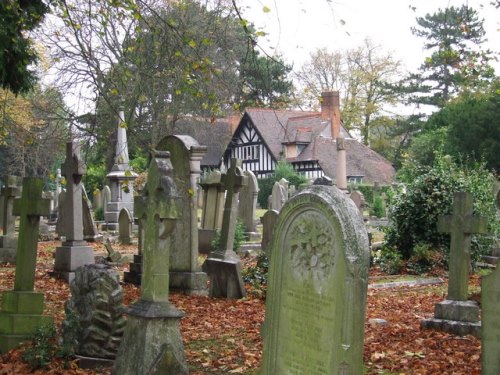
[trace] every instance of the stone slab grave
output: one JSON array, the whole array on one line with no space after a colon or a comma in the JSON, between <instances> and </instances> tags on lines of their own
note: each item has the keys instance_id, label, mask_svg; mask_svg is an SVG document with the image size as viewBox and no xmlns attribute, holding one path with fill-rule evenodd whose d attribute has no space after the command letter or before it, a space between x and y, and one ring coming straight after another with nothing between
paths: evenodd
<instances>
[{"instance_id":1,"label":"stone slab grave","mask_svg":"<svg viewBox=\"0 0 500 375\"><path fill-rule=\"evenodd\" d=\"M50 201L41 198L44 182L40 178L23 178L23 190L21 198L14 201L13 214L20 216L19 240L17 246L17 256L14 289L10 291L5 291L2 295L2 309L0 313L0 353L4 353L30 338L40 327L51 322L53 317L43 315L44 303L44 295L34 291L35 275L37 253L38 231L40 216L48 216L50 212Z\"/></svg>"},{"instance_id":2,"label":"stone slab grave","mask_svg":"<svg viewBox=\"0 0 500 375\"><path fill-rule=\"evenodd\" d=\"M207 151L207 147L199 144L194 138L186 135L171 135L162 139L158 144L156 149L162 151L168 151L173 168L173 178L180 201L182 215L175 222L176 227L172 235L174 243L170 253L170 290L179 291L188 295L208 295L208 275L201 270L198 264L198 228L197 205L197 185L200 179L201 168L200 163Z\"/></svg>"},{"instance_id":3,"label":"stone slab grave","mask_svg":"<svg viewBox=\"0 0 500 375\"><path fill-rule=\"evenodd\" d=\"M449 269L448 292L447 299L436 304L434 318L421 321L421 327L426 328L442 330L446 332L461 335L471 334L480 337L481 324L479 317L479 307L475 301L468 300L468 285L471 256L470 258L471 235L475 233L486 233L487 223L485 218L473 215L473 199L472 194L465 192L454 193L452 215L438 217L438 231L445 233L450 233L451 241L450 246Z\"/></svg>"},{"instance_id":4,"label":"stone slab grave","mask_svg":"<svg viewBox=\"0 0 500 375\"><path fill-rule=\"evenodd\" d=\"M263 250L269 259L271 252L271 248L270 246L273 234L274 228L278 218L279 214L277 210L270 209L260 218L262 225L262 235L261 246L262 252Z\"/></svg>"},{"instance_id":5,"label":"stone slab grave","mask_svg":"<svg viewBox=\"0 0 500 375\"><path fill-rule=\"evenodd\" d=\"M15 234L15 224L16 216L13 215L14 200L19 197L21 193L21 189L18 185L18 178L15 176L7 176L6 184L2 187L0 195L3 203L3 209L0 213L2 217L2 234L0 237L0 263L7 263L14 264L16 260L17 242L17 238Z\"/></svg>"},{"instance_id":6,"label":"stone slab grave","mask_svg":"<svg viewBox=\"0 0 500 375\"><path fill-rule=\"evenodd\" d=\"M368 237L361 217L355 205L343 192L332 186L311 186L300 192L286 203L280 213L273 236L266 307L266 314L263 332L264 340L262 375L289 374L363 374L363 346L369 260Z\"/></svg>"},{"instance_id":7,"label":"stone slab grave","mask_svg":"<svg viewBox=\"0 0 500 375\"><path fill-rule=\"evenodd\" d=\"M247 185L247 178L244 174L241 168L241 160L233 158L229 169L222 179L226 189L226 197L222 227L220 234L220 245L219 249L212 251L203 264L203 270L209 275L210 283L210 287L209 292L211 297L221 297L237 299L245 296L245 290L241 273L241 261L239 257L233 250L235 229L236 227L238 204L238 193L242 186Z\"/></svg>"},{"instance_id":8,"label":"stone slab grave","mask_svg":"<svg viewBox=\"0 0 500 375\"><path fill-rule=\"evenodd\" d=\"M481 297L482 319L481 335L482 343L482 354L481 358L482 370L482 375L496 375L500 374L500 324L499 320L500 314L500 267L497 266L489 275L483 277L481 285Z\"/></svg>"},{"instance_id":9,"label":"stone slab grave","mask_svg":"<svg viewBox=\"0 0 500 375\"><path fill-rule=\"evenodd\" d=\"M170 252L174 244L172 236L176 226L176 221L183 215L180 191L177 191L169 151L156 151L151 160L148 170L148 179L142 194L134 198L135 215L142 221L144 229L143 266L140 300L126 309L127 321L125 332L115 362L112 373L116 375L161 374L175 374L180 375L188 373L180 331L180 319L184 315L169 302L169 274Z\"/></svg>"},{"instance_id":10,"label":"stone slab grave","mask_svg":"<svg viewBox=\"0 0 500 375\"><path fill-rule=\"evenodd\" d=\"M132 237L131 239L133 220L132 215L127 208L122 208L119 215L118 220L118 234L119 232L118 240L121 244L128 245L132 243Z\"/></svg>"},{"instance_id":11,"label":"stone slab grave","mask_svg":"<svg viewBox=\"0 0 500 375\"><path fill-rule=\"evenodd\" d=\"M225 191L222 182L222 175L220 171L216 170L212 170L201 178L199 185L201 186L204 195L202 212L201 225L199 229L199 253L208 254L211 249L211 243L217 230L221 230L225 199Z\"/></svg>"},{"instance_id":12,"label":"stone slab grave","mask_svg":"<svg viewBox=\"0 0 500 375\"><path fill-rule=\"evenodd\" d=\"M73 279L75 270L81 266L94 263L94 256L92 247L88 246L86 241L84 241L83 226L83 211L82 197L83 189L81 180L86 171L86 167L80 156L80 148L77 142L68 142L66 145L66 158L62 168L62 172L66 179L66 191L63 205L60 209L59 221L63 224L65 239L60 246L56 248L54 270L51 274L68 282Z\"/></svg>"},{"instance_id":13,"label":"stone slab grave","mask_svg":"<svg viewBox=\"0 0 500 375\"><path fill-rule=\"evenodd\" d=\"M252 240L260 237L256 230L256 215L257 199L259 190L256 176L249 170L243 172L247 178L248 183L241 188L239 195L238 217L239 217L245 228L245 234L248 239Z\"/></svg>"}]
</instances>

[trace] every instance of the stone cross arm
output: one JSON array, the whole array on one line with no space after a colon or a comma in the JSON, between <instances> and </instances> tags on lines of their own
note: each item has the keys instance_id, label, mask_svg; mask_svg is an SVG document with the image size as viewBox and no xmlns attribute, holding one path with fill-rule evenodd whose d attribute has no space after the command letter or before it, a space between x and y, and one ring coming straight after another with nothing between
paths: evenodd
<instances>
[{"instance_id":1,"label":"stone cross arm","mask_svg":"<svg viewBox=\"0 0 500 375\"><path fill-rule=\"evenodd\" d=\"M41 199L42 192L43 191L36 186L31 184L24 184L22 197L15 200L13 208L13 214L17 216L48 216L50 213L50 199Z\"/></svg>"},{"instance_id":2,"label":"stone cross arm","mask_svg":"<svg viewBox=\"0 0 500 375\"><path fill-rule=\"evenodd\" d=\"M453 233L454 229L455 228L462 231L465 234L482 234L487 233L487 219L484 217L469 215L465 216L462 220L457 219L454 215L450 215L438 217L438 231L444 233Z\"/></svg>"},{"instance_id":3,"label":"stone cross arm","mask_svg":"<svg viewBox=\"0 0 500 375\"><path fill-rule=\"evenodd\" d=\"M86 165L80 157L80 149L79 145L75 142L68 142L66 145L66 158L62 166L62 173L67 179L73 178L76 184L80 183L81 178L86 172Z\"/></svg>"}]
</instances>

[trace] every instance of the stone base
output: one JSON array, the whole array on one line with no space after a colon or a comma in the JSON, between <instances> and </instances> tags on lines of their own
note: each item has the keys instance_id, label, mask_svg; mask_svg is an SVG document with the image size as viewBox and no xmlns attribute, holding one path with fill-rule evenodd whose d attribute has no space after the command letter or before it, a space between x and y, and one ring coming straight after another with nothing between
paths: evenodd
<instances>
[{"instance_id":1,"label":"stone base","mask_svg":"<svg viewBox=\"0 0 500 375\"><path fill-rule=\"evenodd\" d=\"M17 247L2 247L4 248L0 248L0 264L10 263L11 264L15 264L16 262Z\"/></svg>"},{"instance_id":2,"label":"stone base","mask_svg":"<svg viewBox=\"0 0 500 375\"><path fill-rule=\"evenodd\" d=\"M209 254L212 249L211 248L211 243L215 235L216 231L217 230L207 229L198 229L198 250L200 254Z\"/></svg>"},{"instance_id":3,"label":"stone base","mask_svg":"<svg viewBox=\"0 0 500 375\"><path fill-rule=\"evenodd\" d=\"M127 310L127 324L120 348L117 354L112 374L117 375L160 374L172 374L181 375L188 374L188 370L184 355L179 323L183 314L173 306L168 303L158 303L141 300Z\"/></svg>"},{"instance_id":4,"label":"stone base","mask_svg":"<svg viewBox=\"0 0 500 375\"><path fill-rule=\"evenodd\" d=\"M441 330L446 332L463 336L469 334L480 337L481 331L481 323L479 319L479 307L475 301L460 301L444 300L435 305L435 318L421 321L421 327L424 328Z\"/></svg>"},{"instance_id":5,"label":"stone base","mask_svg":"<svg viewBox=\"0 0 500 375\"><path fill-rule=\"evenodd\" d=\"M245 232L244 234L248 241L260 241L262 237L260 233L258 232Z\"/></svg>"},{"instance_id":6,"label":"stone base","mask_svg":"<svg viewBox=\"0 0 500 375\"><path fill-rule=\"evenodd\" d=\"M178 272L170 271L169 274L169 289L173 291L177 291L189 295L208 296L208 286L207 288L208 275L204 272Z\"/></svg>"},{"instance_id":7,"label":"stone base","mask_svg":"<svg viewBox=\"0 0 500 375\"><path fill-rule=\"evenodd\" d=\"M103 235L101 234L95 234L97 235L92 235L84 236L84 240L88 242L102 242L103 240Z\"/></svg>"},{"instance_id":8,"label":"stone base","mask_svg":"<svg viewBox=\"0 0 500 375\"><path fill-rule=\"evenodd\" d=\"M92 247L83 245L70 246L63 244L63 246L57 247L55 253L55 260L54 271L50 273L53 276L64 280L67 282L71 282L74 277L74 272L78 267L89 264L94 264L95 262L93 251Z\"/></svg>"},{"instance_id":9,"label":"stone base","mask_svg":"<svg viewBox=\"0 0 500 375\"><path fill-rule=\"evenodd\" d=\"M79 367L85 369L100 369L104 367L109 367L113 366L114 360L110 359L99 358L82 356L80 355L75 355Z\"/></svg>"},{"instance_id":10,"label":"stone base","mask_svg":"<svg viewBox=\"0 0 500 375\"><path fill-rule=\"evenodd\" d=\"M23 342L29 340L39 327L49 324L53 321L52 317L42 315L44 295L42 293L28 292L8 291L3 293L2 304L2 310L0 313L0 353L4 353L19 346Z\"/></svg>"},{"instance_id":11,"label":"stone base","mask_svg":"<svg viewBox=\"0 0 500 375\"><path fill-rule=\"evenodd\" d=\"M129 264L129 270L128 272L124 272L124 282L129 283L136 285L141 285L142 269L142 255L134 255L133 261L134 262Z\"/></svg>"},{"instance_id":12,"label":"stone base","mask_svg":"<svg viewBox=\"0 0 500 375\"><path fill-rule=\"evenodd\" d=\"M237 299L245 297L246 293L241 273L241 261L232 259L230 260L225 260L213 258L207 258L203 265L203 270L209 275L210 285L209 293L210 297L223 297L231 299Z\"/></svg>"}]
</instances>

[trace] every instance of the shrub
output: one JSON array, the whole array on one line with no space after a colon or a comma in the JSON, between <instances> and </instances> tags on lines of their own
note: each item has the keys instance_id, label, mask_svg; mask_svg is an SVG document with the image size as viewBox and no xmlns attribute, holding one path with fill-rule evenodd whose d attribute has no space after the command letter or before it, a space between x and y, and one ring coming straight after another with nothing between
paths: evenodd
<instances>
[{"instance_id":1,"label":"shrub","mask_svg":"<svg viewBox=\"0 0 500 375\"><path fill-rule=\"evenodd\" d=\"M100 207L94 210L94 219L97 221L103 221L104 219L104 209L101 207Z\"/></svg>"},{"instance_id":2,"label":"shrub","mask_svg":"<svg viewBox=\"0 0 500 375\"><path fill-rule=\"evenodd\" d=\"M383 200L380 196L377 196L374 200L372 207L371 212L372 215L377 217L380 218L385 216L385 212Z\"/></svg>"},{"instance_id":3,"label":"shrub","mask_svg":"<svg viewBox=\"0 0 500 375\"><path fill-rule=\"evenodd\" d=\"M377 261L382 271L388 274L398 274L401 270L403 265L402 256L398 251L391 247L383 247L380 256Z\"/></svg>"},{"instance_id":4,"label":"shrub","mask_svg":"<svg viewBox=\"0 0 500 375\"><path fill-rule=\"evenodd\" d=\"M257 257L256 265L248 268L243 271L243 280L251 285L251 293L252 293L259 297L264 297L266 296L268 277L269 265L269 261L265 253L260 253Z\"/></svg>"},{"instance_id":5,"label":"shrub","mask_svg":"<svg viewBox=\"0 0 500 375\"><path fill-rule=\"evenodd\" d=\"M236 224L235 233L234 237L233 250L236 251L240 248L242 243L246 240L245 231L245 227L242 221L238 219ZM211 242L211 246L212 250L218 250L220 247L220 239L221 235L220 230L217 230Z\"/></svg>"},{"instance_id":6,"label":"shrub","mask_svg":"<svg viewBox=\"0 0 500 375\"><path fill-rule=\"evenodd\" d=\"M55 355L57 354L58 349L56 337L56 329L53 323L51 323L38 328L31 338L32 340L31 344L26 348L22 354L22 359L31 366L32 371L39 369L46 369Z\"/></svg>"}]
</instances>

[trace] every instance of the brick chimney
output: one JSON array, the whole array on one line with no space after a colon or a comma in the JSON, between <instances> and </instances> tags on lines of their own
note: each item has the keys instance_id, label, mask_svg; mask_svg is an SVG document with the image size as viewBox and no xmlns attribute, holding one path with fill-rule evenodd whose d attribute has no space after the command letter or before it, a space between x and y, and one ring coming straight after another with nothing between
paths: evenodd
<instances>
[{"instance_id":1,"label":"brick chimney","mask_svg":"<svg viewBox=\"0 0 500 375\"><path fill-rule=\"evenodd\" d=\"M328 91L321 94L321 119L331 121L331 134L333 139L339 138L340 132L340 100L338 91Z\"/></svg>"}]
</instances>

